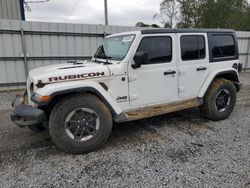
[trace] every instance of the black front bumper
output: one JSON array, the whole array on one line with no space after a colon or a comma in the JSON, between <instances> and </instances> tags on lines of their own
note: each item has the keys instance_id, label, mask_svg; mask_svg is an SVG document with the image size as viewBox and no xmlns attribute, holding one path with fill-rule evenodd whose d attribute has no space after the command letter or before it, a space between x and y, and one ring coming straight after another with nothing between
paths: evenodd
<instances>
[{"instance_id":1,"label":"black front bumper","mask_svg":"<svg viewBox=\"0 0 250 188\"><path fill-rule=\"evenodd\" d=\"M44 111L41 110L25 104L23 102L22 96L19 96L12 102L12 106L14 109L12 113L11 114L11 120L17 125L22 128L26 126L32 126L39 125L43 124L46 120L46 117Z\"/></svg>"}]
</instances>

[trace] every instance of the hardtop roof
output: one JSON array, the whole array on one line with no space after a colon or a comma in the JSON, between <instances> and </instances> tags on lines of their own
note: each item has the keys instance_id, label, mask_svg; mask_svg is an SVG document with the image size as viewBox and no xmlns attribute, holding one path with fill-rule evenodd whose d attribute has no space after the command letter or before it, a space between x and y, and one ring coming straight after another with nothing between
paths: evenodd
<instances>
[{"instance_id":1,"label":"hardtop roof","mask_svg":"<svg viewBox=\"0 0 250 188\"><path fill-rule=\"evenodd\" d=\"M235 31L231 29L166 29L162 28L158 29L159 28L155 29L143 29L141 30L141 34L150 34L167 33L234 33Z\"/></svg>"}]
</instances>

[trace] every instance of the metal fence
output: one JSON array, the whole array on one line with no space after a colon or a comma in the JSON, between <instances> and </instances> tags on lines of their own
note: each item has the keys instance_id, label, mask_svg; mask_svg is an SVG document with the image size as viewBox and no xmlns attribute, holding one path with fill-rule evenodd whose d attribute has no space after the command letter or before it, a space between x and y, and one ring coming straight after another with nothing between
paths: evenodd
<instances>
[{"instance_id":1,"label":"metal fence","mask_svg":"<svg viewBox=\"0 0 250 188\"><path fill-rule=\"evenodd\" d=\"M10 19L21 20L24 13L22 12L25 11L21 8L23 8L22 3L20 0L0 0L0 19Z\"/></svg>"},{"instance_id":2,"label":"metal fence","mask_svg":"<svg viewBox=\"0 0 250 188\"><path fill-rule=\"evenodd\" d=\"M0 90L19 89L23 87L29 70L38 67L54 64L67 62L69 60L88 59L93 55L97 48L102 42L105 35L138 29L134 27L116 26L93 25L85 24L71 24L57 23L35 22L28 22L8 20L0 20ZM245 68L250 66L249 62L250 49L250 32L237 32L240 54L240 59Z\"/></svg>"},{"instance_id":3,"label":"metal fence","mask_svg":"<svg viewBox=\"0 0 250 188\"><path fill-rule=\"evenodd\" d=\"M0 90L13 89L18 89L24 85L29 70L38 67L54 64L67 62L68 60L87 59L91 58L91 57L102 42L105 35L128 31L137 29L134 27L112 26L81 24L48 23L44 22L29 22L6 20L0 20Z\"/></svg>"},{"instance_id":4,"label":"metal fence","mask_svg":"<svg viewBox=\"0 0 250 188\"><path fill-rule=\"evenodd\" d=\"M240 62L242 63L245 70L249 68L250 68L249 58L250 54L250 32L246 32L238 31L236 32L239 48Z\"/></svg>"}]
</instances>

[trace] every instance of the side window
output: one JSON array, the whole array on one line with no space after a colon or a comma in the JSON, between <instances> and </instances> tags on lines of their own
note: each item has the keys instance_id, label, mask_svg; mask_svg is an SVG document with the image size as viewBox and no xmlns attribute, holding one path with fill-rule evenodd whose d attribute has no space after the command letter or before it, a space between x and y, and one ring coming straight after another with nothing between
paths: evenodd
<instances>
[{"instance_id":1,"label":"side window","mask_svg":"<svg viewBox=\"0 0 250 188\"><path fill-rule=\"evenodd\" d=\"M187 35L185 36L181 36L181 56L183 61L194 60L204 59L206 55L205 52L205 40L204 36L200 35Z\"/></svg>"},{"instance_id":2,"label":"side window","mask_svg":"<svg viewBox=\"0 0 250 188\"><path fill-rule=\"evenodd\" d=\"M166 36L161 36L159 37L146 37L142 39L138 48L137 51L143 51L148 52L149 58L148 64L166 63L172 61L172 41L171 37Z\"/></svg>"},{"instance_id":3,"label":"side window","mask_svg":"<svg viewBox=\"0 0 250 188\"><path fill-rule=\"evenodd\" d=\"M224 58L233 57L236 55L236 51L234 39L233 35L225 34L221 35L212 35L211 38L211 44L212 55L213 59Z\"/></svg>"}]
</instances>

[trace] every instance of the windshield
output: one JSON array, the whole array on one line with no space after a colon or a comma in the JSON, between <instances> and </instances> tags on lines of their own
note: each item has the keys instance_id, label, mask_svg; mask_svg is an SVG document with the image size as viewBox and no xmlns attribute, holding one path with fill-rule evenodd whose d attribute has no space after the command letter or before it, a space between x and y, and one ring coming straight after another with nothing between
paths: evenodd
<instances>
[{"instance_id":1,"label":"windshield","mask_svg":"<svg viewBox=\"0 0 250 188\"><path fill-rule=\"evenodd\" d=\"M93 56L96 58L107 59L105 60L110 59L120 61L124 59L128 52L135 37L135 35L119 35L121 36L117 36L106 38L103 43L98 49L95 55Z\"/></svg>"}]
</instances>

